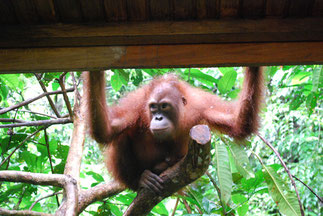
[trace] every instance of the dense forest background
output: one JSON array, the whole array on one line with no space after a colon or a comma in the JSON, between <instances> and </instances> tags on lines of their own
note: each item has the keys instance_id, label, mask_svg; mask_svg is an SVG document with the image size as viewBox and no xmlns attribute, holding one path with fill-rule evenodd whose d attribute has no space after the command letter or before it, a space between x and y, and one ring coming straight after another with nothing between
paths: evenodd
<instances>
[{"instance_id":1,"label":"dense forest background","mask_svg":"<svg viewBox=\"0 0 323 216\"><path fill-rule=\"evenodd\" d=\"M175 194L157 205L150 215L240 215L299 215L299 209L295 191L288 176L277 157L269 147L257 135L246 141L246 147L242 147L225 135L214 134L212 140L212 160L207 173L195 182L186 187L182 195ZM73 127L68 117L74 104L74 96L72 91L66 94L54 94L62 88L62 79L66 89L77 88L82 92L81 72L70 72L68 73L21 74L4 74L0 75L0 170L13 170L43 173L63 173ZM275 66L266 68L266 98L262 114L262 127L259 134L276 148L285 162L295 180L306 215L321 215L322 209L319 199L304 184L309 187L320 196L323 190L322 129L322 103L323 71L321 65L308 66ZM155 76L167 73L174 73L191 84L212 92L221 96L228 100L234 100L238 95L243 79L243 68L239 67L229 68L193 68L171 69L115 69L106 71L108 100L111 105L128 92L148 82ZM59 188L53 187L37 186L21 183L0 182L0 208L21 210L31 208L35 211L51 213L55 211L62 198ZM86 141L81 170L81 187L85 189L111 179L105 168L100 148L89 136ZM84 211L82 215L121 215L135 196L134 192L127 190L111 198L93 204ZM47 95L23 106L18 106L10 111L1 114L4 109L44 94L44 88L49 92L54 92L51 96ZM36 202L35 201L48 195L53 195Z\"/></svg>"}]
</instances>

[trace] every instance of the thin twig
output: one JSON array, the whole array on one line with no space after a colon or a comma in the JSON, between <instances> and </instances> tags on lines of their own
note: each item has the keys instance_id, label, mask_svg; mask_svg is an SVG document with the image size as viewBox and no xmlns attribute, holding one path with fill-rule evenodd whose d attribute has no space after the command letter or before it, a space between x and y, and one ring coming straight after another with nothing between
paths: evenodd
<instances>
[{"instance_id":1,"label":"thin twig","mask_svg":"<svg viewBox=\"0 0 323 216\"><path fill-rule=\"evenodd\" d=\"M304 212L302 204L297 188L294 180L290 172L290 171L281 157L278 151L265 139L258 133L257 134L257 135L267 146L271 148L276 155L280 161L282 165L287 173L291 181L296 193L300 209L301 213L302 216L304 216Z\"/></svg>"},{"instance_id":2,"label":"thin twig","mask_svg":"<svg viewBox=\"0 0 323 216\"><path fill-rule=\"evenodd\" d=\"M10 107L6 108L0 110L0 114L3 114L10 111L26 105L35 101L45 96L56 94L61 94L64 92L59 90L60 91L47 92L43 93L38 96L34 98L32 98L17 104ZM65 92L73 92L74 90L74 88L70 88L65 90L67 91Z\"/></svg>"},{"instance_id":3,"label":"thin twig","mask_svg":"<svg viewBox=\"0 0 323 216\"><path fill-rule=\"evenodd\" d=\"M66 93L66 90L64 82L64 77L65 79L66 72L62 73L64 74L61 74L58 80L62 91L63 91L63 97L67 108L69 113L69 115L73 122L73 113L70 102L69 103L69 99Z\"/></svg>"},{"instance_id":4,"label":"thin twig","mask_svg":"<svg viewBox=\"0 0 323 216\"><path fill-rule=\"evenodd\" d=\"M22 123L26 123L27 121L16 119L2 118L0 118L0 122L13 122Z\"/></svg>"},{"instance_id":5,"label":"thin twig","mask_svg":"<svg viewBox=\"0 0 323 216\"><path fill-rule=\"evenodd\" d=\"M42 113L32 111L28 110L19 110L19 112L27 112L32 114L44 116L49 117L54 119L58 119L56 118L58 117L50 115Z\"/></svg>"},{"instance_id":6,"label":"thin twig","mask_svg":"<svg viewBox=\"0 0 323 216\"><path fill-rule=\"evenodd\" d=\"M0 125L0 128L19 127L28 126L48 126L56 124L63 124L72 123L72 121L68 118L61 118L59 119L47 120L31 121L27 122L27 121L23 123L9 124Z\"/></svg>"},{"instance_id":7,"label":"thin twig","mask_svg":"<svg viewBox=\"0 0 323 216\"><path fill-rule=\"evenodd\" d=\"M179 201L180 198L177 198L174 208L172 214L172 216L174 216L177 209L177 208Z\"/></svg>"},{"instance_id":8,"label":"thin twig","mask_svg":"<svg viewBox=\"0 0 323 216\"><path fill-rule=\"evenodd\" d=\"M10 153L8 157L1 162L0 167L8 160L10 159L10 158L15 152L16 151L29 139L35 135L40 131L44 129L43 127L39 129L34 132L25 138L14 150Z\"/></svg>"},{"instance_id":9,"label":"thin twig","mask_svg":"<svg viewBox=\"0 0 323 216\"><path fill-rule=\"evenodd\" d=\"M25 193L26 188L25 190L25 187L27 186L23 186L22 190L21 195L18 202L17 203L14 207L13 209L15 210L19 210L19 207L21 203Z\"/></svg>"},{"instance_id":10,"label":"thin twig","mask_svg":"<svg viewBox=\"0 0 323 216\"><path fill-rule=\"evenodd\" d=\"M60 194L64 194L61 192L56 192L45 196L38 199L33 203L32 204L29 209L30 212L34 206L39 202L42 200L56 195L56 196Z\"/></svg>"},{"instance_id":11,"label":"thin twig","mask_svg":"<svg viewBox=\"0 0 323 216\"><path fill-rule=\"evenodd\" d=\"M188 214L192 214L192 213L191 209L189 205L185 199L182 199L182 201L185 207Z\"/></svg>"},{"instance_id":12,"label":"thin twig","mask_svg":"<svg viewBox=\"0 0 323 216\"><path fill-rule=\"evenodd\" d=\"M52 109L57 117L59 118L61 117L55 106L54 102L53 101L49 95L46 95L48 101ZM41 87L45 94L47 91L47 90L44 84L41 80L41 74L35 74L36 77Z\"/></svg>"},{"instance_id":13,"label":"thin twig","mask_svg":"<svg viewBox=\"0 0 323 216\"><path fill-rule=\"evenodd\" d=\"M221 205L223 210L223 214L226 215L227 213L225 208L225 204L223 202L221 198L221 193L220 189L217 185L215 180L207 170L206 173L212 183L216 189L216 191L217 191L220 202Z\"/></svg>"},{"instance_id":14,"label":"thin twig","mask_svg":"<svg viewBox=\"0 0 323 216\"><path fill-rule=\"evenodd\" d=\"M49 146L49 142L47 132L45 127L44 131L44 135L47 149L49 160L52 174L54 174L54 172L52 160ZM56 199L58 207L59 207L60 203L59 202L58 197L56 194Z\"/></svg>"},{"instance_id":15,"label":"thin twig","mask_svg":"<svg viewBox=\"0 0 323 216\"><path fill-rule=\"evenodd\" d=\"M9 210L1 208L0 209L0 215L20 215L37 216L52 216L52 214L45 213L41 212L32 211L24 210Z\"/></svg>"},{"instance_id":16,"label":"thin twig","mask_svg":"<svg viewBox=\"0 0 323 216\"><path fill-rule=\"evenodd\" d=\"M296 179L296 180L300 182L306 187L318 198L321 203L323 203L323 199L316 193L315 193L313 189L311 188L301 180L295 176L293 174L292 177Z\"/></svg>"}]
</instances>

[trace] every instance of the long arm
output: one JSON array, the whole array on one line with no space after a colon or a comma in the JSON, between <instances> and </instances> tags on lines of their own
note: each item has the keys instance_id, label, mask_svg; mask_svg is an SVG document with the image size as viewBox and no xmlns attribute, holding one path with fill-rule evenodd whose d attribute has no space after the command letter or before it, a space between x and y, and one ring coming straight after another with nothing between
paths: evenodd
<instances>
[{"instance_id":1,"label":"long arm","mask_svg":"<svg viewBox=\"0 0 323 216\"><path fill-rule=\"evenodd\" d=\"M108 114L108 108L106 103L105 92L105 81L104 70L99 72L84 72L83 76L84 80L84 96L86 99L86 103L88 111L88 117L87 115L89 126L90 134L97 142L101 143L105 143L109 141L112 134L111 123Z\"/></svg>"},{"instance_id":2,"label":"long arm","mask_svg":"<svg viewBox=\"0 0 323 216\"><path fill-rule=\"evenodd\" d=\"M112 140L114 136L120 133L128 127L132 125L136 122L140 115L140 111L145 98L144 90L138 90L131 93L126 97L122 99L118 105L112 107L108 107L106 102L105 85L105 81L104 70L99 72L84 72L84 96L86 97L88 113L88 120L90 131L91 136L99 143L106 144Z\"/></svg>"},{"instance_id":3,"label":"long arm","mask_svg":"<svg viewBox=\"0 0 323 216\"><path fill-rule=\"evenodd\" d=\"M245 78L242 90L239 96L238 101L232 102L226 102L221 100L215 96L207 95L204 100L212 102L212 104L208 103L203 113L203 117L210 125L210 126L215 128L222 132L226 133L233 137L238 139L242 139L257 131L259 124L259 117L260 107L263 101L263 94L264 90L263 81L263 75L262 68L258 67L247 67L245 74Z\"/></svg>"}]
</instances>

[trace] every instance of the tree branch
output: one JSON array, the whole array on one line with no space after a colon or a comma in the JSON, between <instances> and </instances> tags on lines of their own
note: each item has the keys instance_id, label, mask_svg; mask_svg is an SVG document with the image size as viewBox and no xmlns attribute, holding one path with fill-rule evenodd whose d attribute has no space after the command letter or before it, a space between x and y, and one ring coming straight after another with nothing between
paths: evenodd
<instances>
[{"instance_id":1,"label":"tree branch","mask_svg":"<svg viewBox=\"0 0 323 216\"><path fill-rule=\"evenodd\" d=\"M0 114L3 114L10 111L26 105L31 103L45 96L56 94L61 94L64 92L62 91L54 91L50 92L47 92L43 93L38 96L34 98L32 98L17 104L7 108L4 108L0 110ZM70 88L65 90L67 91L65 92L73 92L74 90L74 88Z\"/></svg>"},{"instance_id":2,"label":"tree branch","mask_svg":"<svg viewBox=\"0 0 323 216\"><path fill-rule=\"evenodd\" d=\"M49 95L46 95L46 97L51 107L55 114L58 118L62 118L61 117L59 113L56 108L54 103ZM46 86L44 84L41 80L41 76L43 75L40 74L35 74L36 77L41 87L45 94L47 91Z\"/></svg>"},{"instance_id":3,"label":"tree branch","mask_svg":"<svg viewBox=\"0 0 323 216\"><path fill-rule=\"evenodd\" d=\"M52 216L52 214L42 213L33 211L23 210L9 210L1 208L0 209L0 215L5 215L22 216Z\"/></svg>"},{"instance_id":4,"label":"tree branch","mask_svg":"<svg viewBox=\"0 0 323 216\"><path fill-rule=\"evenodd\" d=\"M163 172L160 176L165 182L164 185L164 191L157 196L154 192L148 189L144 188L139 190L137 196L130 205L124 214L124 216L135 215L144 215L148 214L155 205L165 198L171 195L175 192L199 178L207 169L211 158L210 155L210 146L211 134L208 126L204 125L198 125L191 128L190 135L191 139L189 145L189 149L187 155L180 161L172 167Z\"/></svg>"},{"instance_id":5,"label":"tree branch","mask_svg":"<svg viewBox=\"0 0 323 216\"><path fill-rule=\"evenodd\" d=\"M86 131L86 127L85 118L86 114L85 97L82 97L80 103L77 96L79 92L75 88L74 109L74 127L72 137L68 154L64 171L64 175L69 175L75 179L76 185L79 191L80 190L79 185L79 178L81 163L83 152L85 137ZM67 209L70 208L71 203L63 202L58 210L55 214L63 215L68 213ZM71 211L71 215L77 214L78 204L78 196L75 197L75 207L73 212ZM70 196L67 192L64 196Z\"/></svg>"},{"instance_id":6,"label":"tree branch","mask_svg":"<svg viewBox=\"0 0 323 216\"><path fill-rule=\"evenodd\" d=\"M58 187L64 188L64 192L66 193L66 202L65 200L66 205L65 212L62 214L59 213L55 215L69 215L74 216L77 209L78 193L77 183L75 179L73 179L70 175L54 174L48 174L34 173L18 171L0 171L0 181L19 182L27 183L31 184L40 185L50 185ZM13 215L9 210L9 214L5 214L8 210L3 210L2 215ZM16 215L22 215L19 210ZM26 216L30 214L25 214ZM35 215L34 213L30 215Z\"/></svg>"},{"instance_id":7,"label":"tree branch","mask_svg":"<svg viewBox=\"0 0 323 216\"><path fill-rule=\"evenodd\" d=\"M87 190L83 190L80 195L79 200L78 213L80 213L88 206L92 203L114 195L119 193L123 191L125 188L118 183L114 181L106 184L101 184Z\"/></svg>"},{"instance_id":8,"label":"tree branch","mask_svg":"<svg viewBox=\"0 0 323 216\"><path fill-rule=\"evenodd\" d=\"M27 121L16 119L2 118L0 118L0 122L13 122L22 123L26 123Z\"/></svg>"},{"instance_id":9,"label":"tree branch","mask_svg":"<svg viewBox=\"0 0 323 216\"><path fill-rule=\"evenodd\" d=\"M271 148L276 155L280 161L282 165L287 173L291 181L296 193L300 209L301 213L302 216L304 216L304 212L302 204L297 188L294 180L290 172L290 171L281 157L278 151L265 139L258 133L257 134L257 135L267 146Z\"/></svg>"},{"instance_id":10,"label":"tree branch","mask_svg":"<svg viewBox=\"0 0 323 216\"><path fill-rule=\"evenodd\" d=\"M34 173L18 171L0 171L0 181L19 182L27 183L31 184L40 185L50 185L63 188L65 184L65 180L66 176L61 174L50 174L52 175L38 173Z\"/></svg>"},{"instance_id":11,"label":"tree branch","mask_svg":"<svg viewBox=\"0 0 323 216\"><path fill-rule=\"evenodd\" d=\"M47 132L45 127L44 132L44 134L46 145L48 156L50 164L50 166L52 174L54 174L54 170L52 160L49 146L49 142ZM58 197L56 194L56 199L58 207L59 207L60 203L59 202Z\"/></svg>"},{"instance_id":12,"label":"tree branch","mask_svg":"<svg viewBox=\"0 0 323 216\"><path fill-rule=\"evenodd\" d=\"M63 192L57 192L50 194L46 196L42 197L38 199L33 203L32 204L29 209L30 212L34 206L39 202L44 199L54 196L57 196L59 194L63 194Z\"/></svg>"},{"instance_id":13,"label":"tree branch","mask_svg":"<svg viewBox=\"0 0 323 216\"><path fill-rule=\"evenodd\" d=\"M221 206L222 206L224 216L225 215L227 215L226 211L226 207L221 198L221 193L220 189L217 185L215 180L207 170L206 173L213 185L216 189L216 191L217 191Z\"/></svg>"},{"instance_id":14,"label":"tree branch","mask_svg":"<svg viewBox=\"0 0 323 216\"><path fill-rule=\"evenodd\" d=\"M28 110L19 110L19 112L27 112L32 114L44 116L49 117L54 119L58 119L57 118L56 116L52 116L47 114L36 112Z\"/></svg>"},{"instance_id":15,"label":"tree branch","mask_svg":"<svg viewBox=\"0 0 323 216\"><path fill-rule=\"evenodd\" d=\"M301 183L313 193L318 199L321 203L323 203L323 199L316 193L315 193L313 189L311 188L306 184L298 178L296 176L292 175L293 177L294 178Z\"/></svg>"},{"instance_id":16,"label":"tree branch","mask_svg":"<svg viewBox=\"0 0 323 216\"><path fill-rule=\"evenodd\" d=\"M69 113L70 118L73 120L73 113L70 102L69 103L69 99L66 93L66 89L65 87L64 80L66 73L65 71L63 74L61 74L58 80L59 82L59 84L63 92L63 97Z\"/></svg>"},{"instance_id":17,"label":"tree branch","mask_svg":"<svg viewBox=\"0 0 323 216\"><path fill-rule=\"evenodd\" d=\"M47 127L51 125L58 124L63 124L72 123L72 120L68 118L61 118L57 119L49 120L29 121L26 121L22 123L10 124L8 124L0 125L0 128L18 127L22 127L27 126L27 127L32 126L45 126Z\"/></svg>"}]
</instances>

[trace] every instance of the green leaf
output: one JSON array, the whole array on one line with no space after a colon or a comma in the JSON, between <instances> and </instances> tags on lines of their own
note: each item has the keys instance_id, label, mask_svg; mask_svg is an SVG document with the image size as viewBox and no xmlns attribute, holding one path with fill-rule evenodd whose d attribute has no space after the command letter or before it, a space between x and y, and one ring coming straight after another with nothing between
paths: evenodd
<instances>
[{"instance_id":1,"label":"green leaf","mask_svg":"<svg viewBox=\"0 0 323 216\"><path fill-rule=\"evenodd\" d=\"M0 76L0 80L1 78L5 84L10 88L16 90L14 89L18 88L19 84L19 76L21 75L17 74L5 74Z\"/></svg>"},{"instance_id":2,"label":"green leaf","mask_svg":"<svg viewBox=\"0 0 323 216\"><path fill-rule=\"evenodd\" d=\"M59 83L57 82L52 82L52 90L55 91L60 87Z\"/></svg>"},{"instance_id":3,"label":"green leaf","mask_svg":"<svg viewBox=\"0 0 323 216\"><path fill-rule=\"evenodd\" d=\"M304 101L303 97L300 95L301 96L296 96L293 100L289 105L289 109L292 110L296 110Z\"/></svg>"},{"instance_id":4,"label":"green leaf","mask_svg":"<svg viewBox=\"0 0 323 216\"><path fill-rule=\"evenodd\" d=\"M274 170L273 168L264 166L263 164L263 171L265 180L268 186L268 189L271 196L277 205L281 213L282 213L288 216L297 216L301 215L299 206L297 198L295 193L290 190L288 186L287 187L283 181Z\"/></svg>"},{"instance_id":5,"label":"green leaf","mask_svg":"<svg viewBox=\"0 0 323 216\"><path fill-rule=\"evenodd\" d=\"M232 67L222 67L217 69L219 69L219 70L222 74L223 75L227 74L225 73L230 73L235 72L235 69Z\"/></svg>"},{"instance_id":6,"label":"green leaf","mask_svg":"<svg viewBox=\"0 0 323 216\"><path fill-rule=\"evenodd\" d=\"M242 145L234 142L230 142L229 148L232 154L233 159L237 169L241 175L247 179L252 178L254 178L254 175L250 166L248 156Z\"/></svg>"},{"instance_id":7,"label":"green leaf","mask_svg":"<svg viewBox=\"0 0 323 216\"><path fill-rule=\"evenodd\" d=\"M127 72L123 69L116 69L112 71L117 72L119 73L119 77L123 85L127 86L129 81L129 73Z\"/></svg>"},{"instance_id":8,"label":"green leaf","mask_svg":"<svg viewBox=\"0 0 323 216\"><path fill-rule=\"evenodd\" d=\"M99 174L92 171L86 172L87 175L91 175L96 181L100 182L104 182L104 178Z\"/></svg>"},{"instance_id":9,"label":"green leaf","mask_svg":"<svg viewBox=\"0 0 323 216\"><path fill-rule=\"evenodd\" d=\"M239 204L243 203L247 201L247 199L244 195L240 194L233 194L232 196L232 200L235 204Z\"/></svg>"},{"instance_id":10,"label":"green leaf","mask_svg":"<svg viewBox=\"0 0 323 216\"><path fill-rule=\"evenodd\" d=\"M213 77L200 71L199 69L186 69L184 74L185 74L187 80L190 73L190 78L193 78L208 86L213 87L216 82L217 84L217 79L216 79Z\"/></svg>"},{"instance_id":11,"label":"green leaf","mask_svg":"<svg viewBox=\"0 0 323 216\"><path fill-rule=\"evenodd\" d=\"M317 92L320 85L322 85L323 81L323 68L321 65L316 67L313 70L313 85L312 90L313 92Z\"/></svg>"},{"instance_id":12,"label":"green leaf","mask_svg":"<svg viewBox=\"0 0 323 216\"><path fill-rule=\"evenodd\" d=\"M249 204L248 203L244 203L244 204L237 208L237 209L239 216L243 216L246 215L247 211L248 213Z\"/></svg>"},{"instance_id":13,"label":"green leaf","mask_svg":"<svg viewBox=\"0 0 323 216\"><path fill-rule=\"evenodd\" d=\"M122 81L118 72L114 72L114 75L112 75L111 80L111 84L112 88L116 91L119 91L121 89L122 85Z\"/></svg>"},{"instance_id":14,"label":"green leaf","mask_svg":"<svg viewBox=\"0 0 323 216\"><path fill-rule=\"evenodd\" d=\"M226 146L222 143L216 142L215 148L216 152L217 172L220 187L221 193L221 199L227 203L230 200L232 187L233 182L232 181L232 176L230 168L229 158Z\"/></svg>"},{"instance_id":15,"label":"green leaf","mask_svg":"<svg viewBox=\"0 0 323 216\"><path fill-rule=\"evenodd\" d=\"M229 71L225 73L223 77L219 80L218 84L218 88L219 90L222 94L226 93L231 90L235 83L237 76L237 72L235 71Z\"/></svg>"},{"instance_id":16,"label":"green leaf","mask_svg":"<svg viewBox=\"0 0 323 216\"><path fill-rule=\"evenodd\" d=\"M315 92L311 92L307 97L306 102L306 106L308 109L310 113L312 113L314 108L316 107L317 101L317 94L316 96Z\"/></svg>"},{"instance_id":17,"label":"green leaf","mask_svg":"<svg viewBox=\"0 0 323 216\"><path fill-rule=\"evenodd\" d=\"M237 98L240 91L240 89L236 89L232 91L231 90L228 94L228 98L229 97L233 99L236 99Z\"/></svg>"},{"instance_id":18,"label":"green leaf","mask_svg":"<svg viewBox=\"0 0 323 216\"><path fill-rule=\"evenodd\" d=\"M36 160L37 156L27 151L25 151L21 153L22 156L27 165L29 170L31 171L35 171L35 169L33 168L37 167Z\"/></svg>"},{"instance_id":19,"label":"green leaf","mask_svg":"<svg viewBox=\"0 0 323 216\"><path fill-rule=\"evenodd\" d=\"M109 207L110 207L111 211L113 214L113 215L118 216L122 216L123 214L118 207L114 204L108 203Z\"/></svg>"},{"instance_id":20,"label":"green leaf","mask_svg":"<svg viewBox=\"0 0 323 216\"><path fill-rule=\"evenodd\" d=\"M164 204L163 203L159 203L159 204L155 206L152 210L152 212L157 213L159 215L164 215L168 216L169 214L169 213L166 208Z\"/></svg>"},{"instance_id":21,"label":"green leaf","mask_svg":"<svg viewBox=\"0 0 323 216\"><path fill-rule=\"evenodd\" d=\"M137 75L133 76L133 83L135 86L139 86L139 85L143 80L143 75L142 70L138 69L135 69L136 74Z\"/></svg>"}]
</instances>

